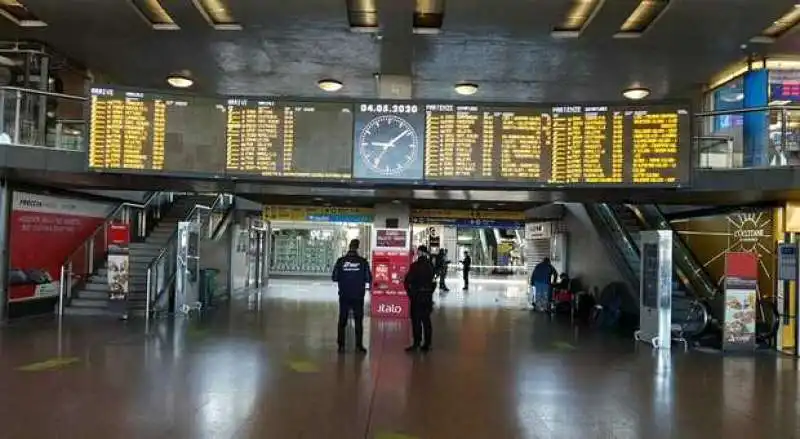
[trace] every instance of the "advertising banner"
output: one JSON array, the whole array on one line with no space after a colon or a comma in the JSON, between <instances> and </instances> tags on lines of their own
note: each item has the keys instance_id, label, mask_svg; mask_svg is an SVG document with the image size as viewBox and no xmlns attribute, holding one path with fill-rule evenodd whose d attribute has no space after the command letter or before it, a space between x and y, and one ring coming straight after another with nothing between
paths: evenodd
<instances>
[{"instance_id":1,"label":"advertising banner","mask_svg":"<svg viewBox=\"0 0 800 439\"><path fill-rule=\"evenodd\" d=\"M266 221L306 221L340 223L372 223L374 219L374 210L370 208L310 206L294 206L273 205L264 207L263 218Z\"/></svg>"},{"instance_id":2,"label":"advertising banner","mask_svg":"<svg viewBox=\"0 0 800 439\"><path fill-rule=\"evenodd\" d=\"M129 291L129 254L109 254L108 259L108 274L109 296L109 300L118 300L122 301L126 299Z\"/></svg>"},{"instance_id":3,"label":"advertising banner","mask_svg":"<svg viewBox=\"0 0 800 439\"><path fill-rule=\"evenodd\" d=\"M725 298L723 336L723 351L753 351L756 347L756 313L758 270L758 258L756 254L751 252L730 252L725 254Z\"/></svg>"},{"instance_id":4,"label":"advertising banner","mask_svg":"<svg viewBox=\"0 0 800 439\"><path fill-rule=\"evenodd\" d=\"M130 233L128 224L116 223L109 226L108 231L108 270L109 300L115 300L122 301L126 300L129 292L129 253Z\"/></svg>"},{"instance_id":5,"label":"advertising banner","mask_svg":"<svg viewBox=\"0 0 800 439\"><path fill-rule=\"evenodd\" d=\"M409 303L403 283L406 274L410 265L410 253L406 250L374 250L373 255L373 280L371 288L371 316L387 318L409 318Z\"/></svg>"},{"instance_id":6,"label":"advertising banner","mask_svg":"<svg viewBox=\"0 0 800 439\"><path fill-rule=\"evenodd\" d=\"M401 229L376 229L375 247L385 249L409 249L409 234L407 230Z\"/></svg>"},{"instance_id":7,"label":"advertising banner","mask_svg":"<svg viewBox=\"0 0 800 439\"><path fill-rule=\"evenodd\" d=\"M10 237L9 298L10 302L57 296L61 265L102 223L112 208L110 204L20 192L14 192L10 222ZM77 273L83 271L85 267L76 266L73 271ZM100 236L98 249L102 251L102 236ZM73 264L85 263L82 257Z\"/></svg>"}]
</instances>

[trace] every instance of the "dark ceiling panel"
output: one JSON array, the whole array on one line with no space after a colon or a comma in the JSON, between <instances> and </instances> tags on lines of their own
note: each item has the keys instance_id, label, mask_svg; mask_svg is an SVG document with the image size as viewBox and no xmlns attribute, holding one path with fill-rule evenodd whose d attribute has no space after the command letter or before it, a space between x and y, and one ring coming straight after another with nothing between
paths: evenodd
<instances>
[{"instance_id":1,"label":"dark ceiling panel","mask_svg":"<svg viewBox=\"0 0 800 439\"><path fill-rule=\"evenodd\" d=\"M447 1L441 35L407 35L390 43L413 48L410 70L414 76L414 95L421 98L459 98L452 90L453 84L464 79L479 83L481 89L472 99L503 101L588 101L619 100L621 90L637 82L652 89L654 98L679 98L691 96L714 74L743 56L740 46L792 7L797 0L673 0L664 15L639 39L613 39L613 35L637 4L639 0L609 0L579 39L552 39L550 29L561 21L571 5L568 0L457 0ZM182 28L178 31L154 31L147 26L125 0L23 0L30 10L50 25L44 29L19 29L7 22L0 23L0 38L41 39L66 55L81 62L115 82L128 85L163 88L166 74L187 68L196 74L199 92L231 94L321 96L314 83L321 78L334 77L346 83L341 96L374 97L376 93L374 75L381 70L381 41L373 35L350 33L344 0L228 0L233 15L244 27L244 31L214 31L188 0L162 0L165 7ZM768 49L783 51L800 49L796 33ZM381 14L382 20L390 20L391 14ZM397 19L410 23L409 16ZM390 30L394 23L383 24Z\"/></svg>"}]
</instances>

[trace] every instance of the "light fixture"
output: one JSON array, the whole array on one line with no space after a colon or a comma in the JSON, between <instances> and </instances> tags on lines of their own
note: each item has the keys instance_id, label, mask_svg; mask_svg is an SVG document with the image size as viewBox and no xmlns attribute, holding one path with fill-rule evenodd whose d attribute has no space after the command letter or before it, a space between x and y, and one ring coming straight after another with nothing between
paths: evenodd
<instances>
[{"instance_id":1,"label":"light fixture","mask_svg":"<svg viewBox=\"0 0 800 439\"><path fill-rule=\"evenodd\" d=\"M216 30L242 30L242 26L234 19L227 4L222 0L193 0L194 5L206 21Z\"/></svg>"},{"instance_id":2,"label":"light fixture","mask_svg":"<svg viewBox=\"0 0 800 439\"><path fill-rule=\"evenodd\" d=\"M616 38L638 38L648 29L652 26L657 19L662 16L671 0L641 0L640 4L636 8L621 26L619 30L614 36Z\"/></svg>"},{"instance_id":3,"label":"light fixture","mask_svg":"<svg viewBox=\"0 0 800 439\"><path fill-rule=\"evenodd\" d=\"M161 4L160 0L129 0L130 4L142 19L155 30L178 30L180 28L166 10Z\"/></svg>"},{"instance_id":4,"label":"light fixture","mask_svg":"<svg viewBox=\"0 0 800 439\"><path fill-rule=\"evenodd\" d=\"M605 0L573 0L570 9L560 24L552 29L551 34L552 38L575 38L579 37L602 7Z\"/></svg>"},{"instance_id":5,"label":"light fixture","mask_svg":"<svg viewBox=\"0 0 800 439\"><path fill-rule=\"evenodd\" d=\"M461 95L469 96L475 94L478 90L478 85L473 83L459 83L454 86L455 92Z\"/></svg>"},{"instance_id":6,"label":"light fixture","mask_svg":"<svg viewBox=\"0 0 800 439\"><path fill-rule=\"evenodd\" d=\"M48 25L32 13L21 3L17 0L0 0L0 15L12 22L20 27L45 27Z\"/></svg>"},{"instance_id":7,"label":"light fixture","mask_svg":"<svg viewBox=\"0 0 800 439\"><path fill-rule=\"evenodd\" d=\"M624 90L622 94L626 98L632 100L640 100L645 98L650 95L650 90L646 88L642 87L635 87Z\"/></svg>"},{"instance_id":8,"label":"light fixture","mask_svg":"<svg viewBox=\"0 0 800 439\"><path fill-rule=\"evenodd\" d=\"M346 3L348 15L348 19L351 31L357 33L374 33L379 31L378 14L376 0L347 0Z\"/></svg>"},{"instance_id":9,"label":"light fixture","mask_svg":"<svg viewBox=\"0 0 800 439\"><path fill-rule=\"evenodd\" d=\"M340 81L332 79L323 79L317 82L318 87L324 91L329 92L337 92L343 88L343 83Z\"/></svg>"},{"instance_id":10,"label":"light fixture","mask_svg":"<svg viewBox=\"0 0 800 439\"><path fill-rule=\"evenodd\" d=\"M793 6L790 10L776 20L768 27L762 31L760 35L754 37L749 41L756 43L762 43L767 44L772 43L786 34L796 27L800 22L800 3Z\"/></svg>"},{"instance_id":11,"label":"light fixture","mask_svg":"<svg viewBox=\"0 0 800 439\"><path fill-rule=\"evenodd\" d=\"M166 79L167 83L171 86L175 88L187 88L191 87L194 83L194 81L189 73L184 71L185 72L181 72L170 74Z\"/></svg>"}]
</instances>

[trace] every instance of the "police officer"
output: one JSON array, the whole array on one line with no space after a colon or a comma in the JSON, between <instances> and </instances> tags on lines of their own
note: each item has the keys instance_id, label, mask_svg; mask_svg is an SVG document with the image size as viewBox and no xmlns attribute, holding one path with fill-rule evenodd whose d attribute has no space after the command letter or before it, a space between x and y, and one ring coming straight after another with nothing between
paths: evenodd
<instances>
[{"instance_id":1,"label":"police officer","mask_svg":"<svg viewBox=\"0 0 800 439\"><path fill-rule=\"evenodd\" d=\"M337 336L338 352L342 353L345 349L345 331L347 326L349 314L352 310L355 329L356 345L356 351L360 353L366 353L367 351L363 344L363 332L364 298L366 291L366 285L371 282L371 271L368 261L357 253L361 242L357 239L353 239L349 244L349 250L346 255L339 258L336 263L332 275L332 280L338 284L339 304L338 331Z\"/></svg>"},{"instance_id":2,"label":"police officer","mask_svg":"<svg viewBox=\"0 0 800 439\"><path fill-rule=\"evenodd\" d=\"M404 280L404 285L410 301L410 315L412 328L413 344L406 349L407 352L415 352L419 350L426 352L430 350L432 339L432 326L430 317L433 306L433 293L435 289L434 270L429 258L427 247L423 245L417 248L418 259L410 267Z\"/></svg>"}]
</instances>

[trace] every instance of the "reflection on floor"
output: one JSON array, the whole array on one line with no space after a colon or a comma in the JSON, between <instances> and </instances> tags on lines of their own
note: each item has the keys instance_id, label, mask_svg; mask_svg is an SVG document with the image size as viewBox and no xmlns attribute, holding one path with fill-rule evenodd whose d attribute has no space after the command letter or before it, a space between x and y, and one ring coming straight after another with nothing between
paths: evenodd
<instances>
[{"instance_id":1,"label":"reflection on floor","mask_svg":"<svg viewBox=\"0 0 800 439\"><path fill-rule=\"evenodd\" d=\"M443 306L486 307L502 307L521 308L527 306L529 290L526 277L477 277L470 280L470 287L469 291L463 291L463 282L457 278L448 278L446 284L450 291L444 294L437 290L435 301ZM278 278L270 280L266 295L272 298L302 301L320 302L337 300L337 288L335 284L325 279L311 280L292 278Z\"/></svg>"},{"instance_id":2,"label":"reflection on floor","mask_svg":"<svg viewBox=\"0 0 800 439\"><path fill-rule=\"evenodd\" d=\"M518 309L502 307L443 307L435 310L435 350L426 356L409 356L401 350L409 341L406 321L372 321L368 323L369 355L335 354L335 302L305 302L250 295L201 319L158 322L147 334L141 322L88 319L71 319L60 328L55 322L29 321L0 329L0 437L12 439L45 438L85 439L188 438L310 438L317 439L402 438L440 439L499 438L800 438L797 364L792 360L766 356L728 358L696 352L658 354L625 338L583 330Z\"/></svg>"}]
</instances>

